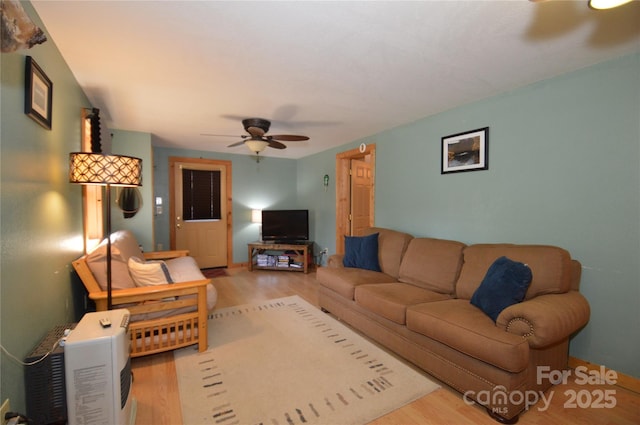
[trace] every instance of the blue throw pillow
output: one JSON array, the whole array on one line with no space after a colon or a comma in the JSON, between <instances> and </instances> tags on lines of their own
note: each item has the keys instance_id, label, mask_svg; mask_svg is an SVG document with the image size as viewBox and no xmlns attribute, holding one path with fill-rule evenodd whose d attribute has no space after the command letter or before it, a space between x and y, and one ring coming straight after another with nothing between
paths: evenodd
<instances>
[{"instance_id":1,"label":"blue throw pillow","mask_svg":"<svg viewBox=\"0 0 640 425\"><path fill-rule=\"evenodd\" d=\"M362 237L352 236L345 236L345 254L343 258L343 265L346 267L358 268L376 271L381 271L378 256L378 232L370 235Z\"/></svg>"},{"instance_id":2,"label":"blue throw pillow","mask_svg":"<svg viewBox=\"0 0 640 425\"><path fill-rule=\"evenodd\" d=\"M473 305L479 308L495 321L502 310L512 305L520 302L524 299L527 290L532 280L532 273L529 267L525 264L511 260L504 256L497 259L489 268L482 282L478 288L474 293L470 301Z\"/></svg>"}]
</instances>

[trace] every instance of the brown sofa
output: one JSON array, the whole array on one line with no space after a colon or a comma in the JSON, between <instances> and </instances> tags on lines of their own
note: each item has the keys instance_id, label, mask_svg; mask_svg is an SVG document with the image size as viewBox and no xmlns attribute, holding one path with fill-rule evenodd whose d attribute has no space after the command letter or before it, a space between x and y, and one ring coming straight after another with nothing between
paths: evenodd
<instances>
[{"instance_id":1,"label":"brown sofa","mask_svg":"<svg viewBox=\"0 0 640 425\"><path fill-rule=\"evenodd\" d=\"M514 423L522 411L530 407L552 384L544 372L567 369L570 336L587 323L590 313L588 302L578 291L581 265L562 248L539 245L489 244L466 245L461 242L413 236L389 229L370 228L366 234L378 233L378 258L381 272L343 266L343 255L334 255L329 258L327 266L317 269L320 306L463 394L464 400L470 404L479 402L497 420ZM495 321L469 301L494 261L503 256L528 265L533 276L523 301L504 308Z\"/></svg>"}]
</instances>

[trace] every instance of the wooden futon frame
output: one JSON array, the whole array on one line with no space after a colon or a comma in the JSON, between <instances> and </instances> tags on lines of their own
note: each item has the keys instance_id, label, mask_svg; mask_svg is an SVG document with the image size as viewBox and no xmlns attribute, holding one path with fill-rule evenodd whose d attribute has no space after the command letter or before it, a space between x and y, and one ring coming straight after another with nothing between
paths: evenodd
<instances>
[{"instance_id":1,"label":"wooden futon frame","mask_svg":"<svg viewBox=\"0 0 640 425\"><path fill-rule=\"evenodd\" d=\"M113 308L126 308L132 313L129 327L131 338L131 356L135 357L162 352L191 345L198 344L198 351L203 353L207 348L207 311L206 286L210 279L196 281L112 290L112 300ZM89 298L95 302L97 311L107 311L107 291L102 290L87 263L87 256L85 255L72 263L87 290ZM174 258L188 255L188 251L179 250L143 253L146 260L154 260ZM195 306L194 311L171 314L171 310L183 311ZM144 317L162 315L163 317L148 319Z\"/></svg>"}]
</instances>

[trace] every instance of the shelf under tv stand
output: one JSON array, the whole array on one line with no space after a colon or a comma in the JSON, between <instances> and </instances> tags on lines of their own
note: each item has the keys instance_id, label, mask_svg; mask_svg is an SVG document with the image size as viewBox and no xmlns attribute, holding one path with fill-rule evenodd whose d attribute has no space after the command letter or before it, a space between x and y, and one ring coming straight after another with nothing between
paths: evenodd
<instances>
[{"instance_id":1,"label":"shelf under tv stand","mask_svg":"<svg viewBox=\"0 0 640 425\"><path fill-rule=\"evenodd\" d=\"M261 270L294 271L299 272L308 273L311 261L310 255L312 251L313 241L305 241L294 243L256 242L248 244L248 271ZM271 257L275 257L275 263L267 265L262 264L258 264L260 255ZM289 263L286 267L277 265L279 256L293 258L294 261ZM263 257L259 260L264 261L266 257ZM267 262L274 260L269 258ZM279 263L284 265L284 262Z\"/></svg>"}]
</instances>

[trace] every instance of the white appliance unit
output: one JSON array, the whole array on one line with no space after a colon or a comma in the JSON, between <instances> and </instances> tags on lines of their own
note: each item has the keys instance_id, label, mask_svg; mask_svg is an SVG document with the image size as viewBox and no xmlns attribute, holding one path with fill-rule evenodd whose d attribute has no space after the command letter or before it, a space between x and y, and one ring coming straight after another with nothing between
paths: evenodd
<instances>
[{"instance_id":1,"label":"white appliance unit","mask_svg":"<svg viewBox=\"0 0 640 425\"><path fill-rule=\"evenodd\" d=\"M66 339L64 350L67 409L68 425L113 425L133 425L135 421L135 402L131 394L132 379L130 358L129 311L124 308L109 311L89 313L85 315Z\"/></svg>"}]
</instances>

